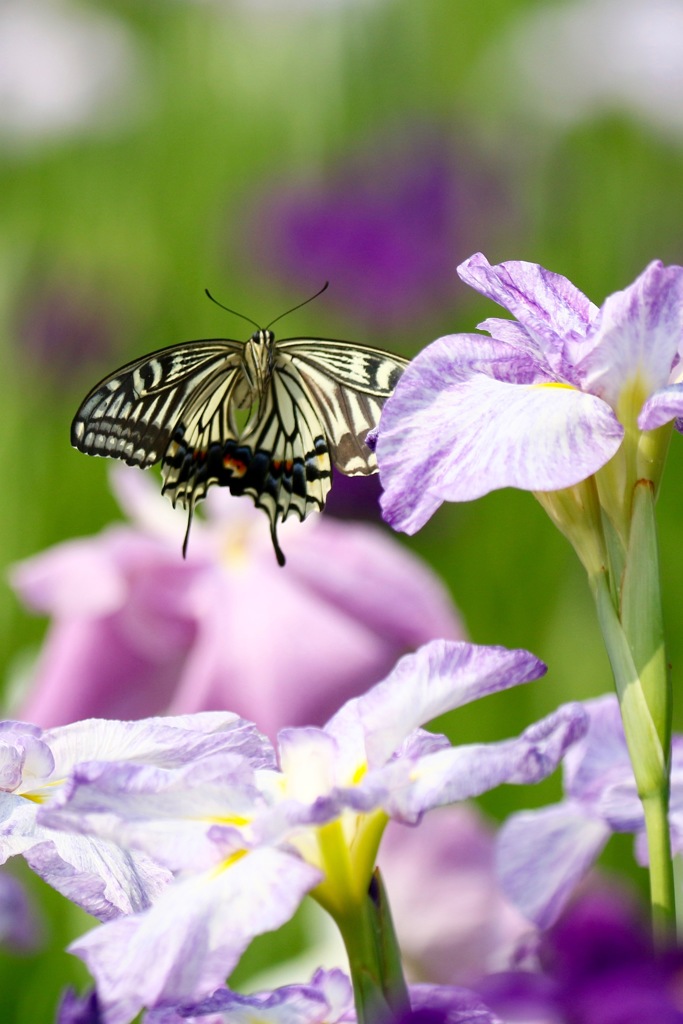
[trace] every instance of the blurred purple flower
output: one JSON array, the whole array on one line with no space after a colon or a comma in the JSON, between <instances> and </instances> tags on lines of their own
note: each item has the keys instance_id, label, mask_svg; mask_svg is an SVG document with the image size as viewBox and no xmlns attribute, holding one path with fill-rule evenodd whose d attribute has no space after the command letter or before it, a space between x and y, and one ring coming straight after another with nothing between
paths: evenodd
<instances>
[{"instance_id":1,"label":"blurred purple flower","mask_svg":"<svg viewBox=\"0 0 683 1024\"><path fill-rule=\"evenodd\" d=\"M53 282L34 289L25 299L17 318L16 335L20 357L24 358L26 365L35 371L36 366L52 371L55 376L73 379L74 370L86 367L89 362L104 361L112 349L113 334L111 321L99 297L88 296L71 286Z\"/></svg>"},{"instance_id":2,"label":"blurred purple flower","mask_svg":"<svg viewBox=\"0 0 683 1024\"><path fill-rule=\"evenodd\" d=\"M335 477L334 485L331 490L324 506L323 515L330 515L334 517L344 519L377 521L381 522L380 498L382 491L378 473L368 476L347 476L338 472Z\"/></svg>"},{"instance_id":3,"label":"blurred purple flower","mask_svg":"<svg viewBox=\"0 0 683 1024\"><path fill-rule=\"evenodd\" d=\"M55 1024L104 1024L100 1011L96 991L92 990L83 996L78 996L72 988L68 988L64 993L60 1002Z\"/></svg>"},{"instance_id":4,"label":"blurred purple flower","mask_svg":"<svg viewBox=\"0 0 683 1024\"><path fill-rule=\"evenodd\" d=\"M510 963L518 941L532 929L530 923L505 898L495 875L494 834L474 807L462 804L439 809L426 816L418 830L391 821L384 834L378 860L391 902L391 908L408 978L445 985L470 984L488 972L505 967Z\"/></svg>"},{"instance_id":5,"label":"blurred purple flower","mask_svg":"<svg viewBox=\"0 0 683 1024\"><path fill-rule=\"evenodd\" d=\"M556 1024L683 1024L683 1001L681 997L681 983L683 979L683 950L674 948L655 952L648 928L633 905L621 895L603 891L587 895L574 905L542 939L538 950L541 972L519 971L490 976L479 987L484 1000L507 1021L541 1021Z\"/></svg>"},{"instance_id":6,"label":"blurred purple flower","mask_svg":"<svg viewBox=\"0 0 683 1024\"><path fill-rule=\"evenodd\" d=\"M179 554L185 521L160 499L151 480L120 466L111 475L117 496L134 523L112 525L97 536L63 543L15 567L13 584L28 606L53 618L20 715L45 727L89 717L137 718L160 713L229 708L255 721L272 736L282 725L321 724L338 705L387 673L400 655L433 638L462 639L463 629L446 591L430 570L389 536L374 527L317 517L304 523L286 524L291 560L284 571L275 565L260 511L221 492L210 494L206 502L207 519L194 524L187 561Z\"/></svg>"},{"instance_id":7,"label":"blurred purple flower","mask_svg":"<svg viewBox=\"0 0 683 1024\"><path fill-rule=\"evenodd\" d=\"M453 986L427 985L414 985L409 988L411 1008L391 1018L389 1024L504 1024L492 1010L482 1002L479 995L466 989Z\"/></svg>"},{"instance_id":8,"label":"blurred purple flower","mask_svg":"<svg viewBox=\"0 0 683 1024\"><path fill-rule=\"evenodd\" d=\"M35 908L24 887L18 879L4 872L0 876L0 945L12 953L31 952L39 946L42 938L42 926Z\"/></svg>"},{"instance_id":9,"label":"blurred purple flower","mask_svg":"<svg viewBox=\"0 0 683 1024\"><path fill-rule=\"evenodd\" d=\"M283 281L293 294L302 297L329 278L329 300L366 330L384 333L397 330L452 299L452 263L473 244L481 246L481 237L490 237L490 228L509 218L508 205L494 174L465 150L453 152L446 135L427 127L412 125L374 140L373 145L338 163L326 178L272 185L270 194L257 196L244 228L250 242L247 253L256 265Z\"/></svg>"}]
</instances>

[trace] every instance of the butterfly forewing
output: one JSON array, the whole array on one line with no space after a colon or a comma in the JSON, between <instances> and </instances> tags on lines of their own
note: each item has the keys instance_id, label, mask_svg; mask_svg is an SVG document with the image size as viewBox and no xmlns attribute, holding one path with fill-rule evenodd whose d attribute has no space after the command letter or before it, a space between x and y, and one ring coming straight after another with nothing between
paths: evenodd
<instances>
[{"instance_id":1,"label":"butterfly forewing","mask_svg":"<svg viewBox=\"0 0 683 1024\"><path fill-rule=\"evenodd\" d=\"M329 339L289 339L276 343L270 331L258 331L246 345L232 340L200 341L173 346L132 362L100 382L85 398L72 424L72 445L91 455L108 455L145 468L162 459L163 492L191 512L213 484L228 487L233 495L249 495L268 515L274 547L280 565L285 563L277 538L277 523L294 514L302 521L311 511L322 509L331 485L332 464L347 475L376 472L376 459L364 441L369 430L377 425L383 403L392 392L408 361L376 349Z\"/></svg>"},{"instance_id":2,"label":"butterfly forewing","mask_svg":"<svg viewBox=\"0 0 683 1024\"><path fill-rule=\"evenodd\" d=\"M145 469L161 459L186 402L209 381L221 378L239 365L241 343L225 341L209 341L172 346L127 364L101 381L86 397L74 418L71 429L71 444L86 454L114 457Z\"/></svg>"},{"instance_id":3,"label":"butterfly forewing","mask_svg":"<svg viewBox=\"0 0 683 1024\"><path fill-rule=\"evenodd\" d=\"M285 339L277 343L277 352L295 357L297 367L305 374L308 368L348 389L374 395L386 399L393 391L400 376L407 364L407 360L379 349L331 339Z\"/></svg>"}]
</instances>

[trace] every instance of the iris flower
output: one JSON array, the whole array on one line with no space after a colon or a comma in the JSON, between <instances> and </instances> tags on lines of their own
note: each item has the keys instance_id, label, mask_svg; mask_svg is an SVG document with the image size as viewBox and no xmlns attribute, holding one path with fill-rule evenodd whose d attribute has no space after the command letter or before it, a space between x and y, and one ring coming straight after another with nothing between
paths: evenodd
<instances>
[{"instance_id":1,"label":"iris flower","mask_svg":"<svg viewBox=\"0 0 683 1024\"><path fill-rule=\"evenodd\" d=\"M499 833L497 859L499 878L505 892L527 917L544 929L554 922L578 883L596 860L613 833L629 833L635 835L638 860L646 864L645 822L628 753L617 700L612 694L584 703L589 716L589 731L568 752L563 763L564 798L560 803L530 811L519 812L508 819ZM683 853L683 735L674 735L672 745L671 798L670 819L673 853Z\"/></svg>"},{"instance_id":2,"label":"iris flower","mask_svg":"<svg viewBox=\"0 0 683 1024\"><path fill-rule=\"evenodd\" d=\"M655 506L672 427L683 427L683 268L653 261L632 284L597 307L567 279L534 264L514 261L492 266L478 253L458 268L463 280L513 313L514 320L491 318L478 325L489 334L460 334L439 338L411 363L384 409L376 439L385 517L397 528L412 533L425 523L443 501L470 500L507 485L532 491L556 525L572 543L587 572L614 677L630 758L647 825L653 917L663 930L674 927L674 890L668 822L669 775L672 705L661 608Z\"/></svg>"},{"instance_id":3,"label":"iris flower","mask_svg":"<svg viewBox=\"0 0 683 1024\"><path fill-rule=\"evenodd\" d=\"M470 701L540 676L545 666L527 652L436 641L401 659L389 677L362 696L346 703L324 726L284 729L278 736L277 768L255 767L252 758L230 752L172 769L107 763L86 765L41 815L44 826L91 834L153 857L177 877L146 910L111 921L78 940L70 949L86 962L95 978L105 1024L126 1024L142 1007L157 1008L204 998L224 982L252 938L285 922L308 892L333 917L347 946L357 1003L380 995L393 1000L376 940L367 938L374 908L382 903L381 893L369 896L379 841L389 817L416 825L428 809L471 797L506 782L524 784L540 780L555 768L569 745L583 734L587 720L581 705L566 705L509 741L452 746L445 736L423 731L421 724Z\"/></svg>"},{"instance_id":4,"label":"iris flower","mask_svg":"<svg viewBox=\"0 0 683 1024\"><path fill-rule=\"evenodd\" d=\"M631 286L608 297L598 308L567 279L530 262L512 261L492 267L482 254L475 254L458 268L461 279L508 310L516 319L489 318L478 326L488 334L445 335L427 347L412 361L385 407L378 432L377 452L384 492L382 503L388 522L411 534L424 524L443 501L470 501L498 488L510 486L539 493L573 486L604 467L620 448L627 430L651 431L683 415L683 367L679 364L683 342L683 268L654 261Z\"/></svg>"},{"instance_id":5,"label":"iris flower","mask_svg":"<svg viewBox=\"0 0 683 1024\"><path fill-rule=\"evenodd\" d=\"M48 883L95 917L105 919L142 909L158 896L171 877L152 857L124 850L118 845L93 836L69 834L45 826L39 819L39 809L46 810L68 784L77 769L95 759L99 765L113 760L120 765L155 766L168 769L191 758L197 762L220 751L241 751L257 763L268 764L266 742L251 724L228 712L149 720L143 723L90 720L44 731L35 726L17 722L0 722L0 864L19 854Z\"/></svg>"}]
</instances>

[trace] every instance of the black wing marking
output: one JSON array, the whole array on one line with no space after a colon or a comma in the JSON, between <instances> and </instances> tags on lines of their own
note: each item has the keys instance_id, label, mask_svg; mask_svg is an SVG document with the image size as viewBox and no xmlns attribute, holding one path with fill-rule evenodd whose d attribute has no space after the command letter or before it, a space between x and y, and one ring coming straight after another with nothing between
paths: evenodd
<instances>
[{"instance_id":1,"label":"black wing marking","mask_svg":"<svg viewBox=\"0 0 683 1024\"><path fill-rule=\"evenodd\" d=\"M198 390L202 393L220 387L225 379L232 379L240 365L243 344L237 341L216 340L190 342L166 348L129 363L105 378L92 389L80 406L71 426L71 444L84 453L121 459L130 465L146 468L162 458L178 421L182 419L188 401L192 403Z\"/></svg>"},{"instance_id":2,"label":"black wing marking","mask_svg":"<svg viewBox=\"0 0 683 1024\"><path fill-rule=\"evenodd\" d=\"M366 434L378 424L383 404L393 391L409 360L376 349L328 339L289 339L278 343L276 368L290 359L299 372L322 420L328 440L333 465L347 475L368 475L377 471L376 457L365 444Z\"/></svg>"}]
</instances>

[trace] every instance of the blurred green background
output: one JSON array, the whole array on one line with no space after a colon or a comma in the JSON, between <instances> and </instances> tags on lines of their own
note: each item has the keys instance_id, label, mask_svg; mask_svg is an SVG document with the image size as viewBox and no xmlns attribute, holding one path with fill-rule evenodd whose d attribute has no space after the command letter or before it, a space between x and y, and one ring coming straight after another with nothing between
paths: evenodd
<instances>
[{"instance_id":1,"label":"blurred green background","mask_svg":"<svg viewBox=\"0 0 683 1024\"><path fill-rule=\"evenodd\" d=\"M596 302L630 282L651 258L683 263L683 28L680 4L658 1L542 3L519 0L242 0L74 3L5 0L0 6L0 473L0 550L4 567L65 538L93 533L119 514L107 487L105 460L87 460L69 446L69 423L84 392L106 372L138 354L193 337L246 337L251 330L205 300L207 286L225 303L264 324L330 280L328 294L287 319L286 335L307 332L362 341L412 355L438 335L468 329L499 311L460 284L454 267L478 248L493 262L525 258L567 275ZM582 572L570 548L528 494L501 491L471 505L444 507L420 534L404 542L427 558L446 581L475 641L530 648L551 666L547 679L459 712L447 726L453 737L488 739L510 735L565 700L601 694L612 684ZM75 923L65 904L34 885L47 908L50 948L31 960L5 955L0 974L2 1020L49 1021L62 983L82 975L61 950ZM683 639L679 626L683 547L678 540L683 490L683 444L675 437L660 503L663 585L674 686L679 689ZM45 630L3 584L0 599L2 678L8 679ZM560 783L556 779L531 792L509 788L482 801L494 816L557 797ZM630 841L611 843L605 863L630 872Z\"/></svg>"}]
</instances>

